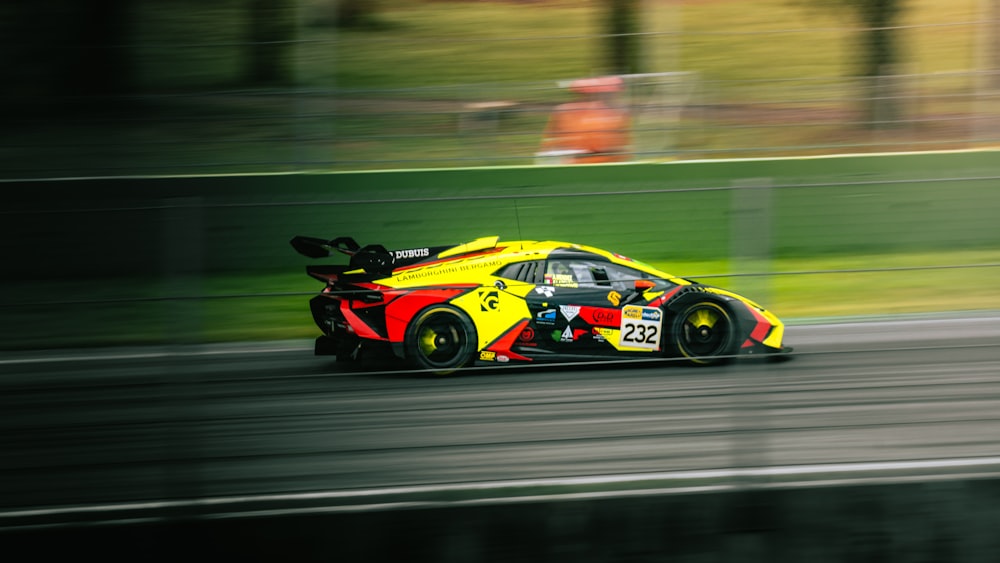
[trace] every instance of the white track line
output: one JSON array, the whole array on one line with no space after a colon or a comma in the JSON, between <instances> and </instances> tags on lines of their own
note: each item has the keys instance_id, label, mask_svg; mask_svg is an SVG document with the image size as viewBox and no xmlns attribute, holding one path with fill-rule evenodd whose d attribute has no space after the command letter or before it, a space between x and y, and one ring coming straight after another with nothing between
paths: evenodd
<instances>
[{"instance_id":1,"label":"white track line","mask_svg":"<svg viewBox=\"0 0 1000 563\"><path fill-rule=\"evenodd\" d=\"M133 351L80 353L55 352L53 356L44 356L49 352L41 351L36 355L29 357L0 359L0 365L14 365L100 361L113 361L163 359L175 357L202 357L236 355L267 354L286 352L312 352L312 341L308 341L308 345L301 345L296 342L282 343L266 346L242 346L236 345L230 346L222 345L206 349L201 349L196 345L176 348L177 350L163 350L144 352Z\"/></svg>"},{"instance_id":2,"label":"white track line","mask_svg":"<svg viewBox=\"0 0 1000 563\"><path fill-rule=\"evenodd\" d=\"M121 512L147 512L168 509L227 508L201 517L214 519L285 514L302 514L320 512L360 512L406 508L509 502L529 502L543 500L571 500L718 491L754 486L753 479L776 477L830 476L821 480L765 483L769 487L792 486L830 486L877 480L882 482L907 481L935 478L934 474L891 476L872 476L874 472L978 469L978 473L945 475L949 478L994 476L1000 472L1000 457L826 464L754 468L706 470L484 482L478 483L429 485L305 493L237 496L186 500L29 509L0 512L0 527L23 527L12 521L12 526L5 526L3 521L88 514L92 515L109 514L109 519L103 522L146 521L158 519L137 514L134 518L122 518ZM535 487L565 487L639 483L652 480L655 488L521 495L514 494L517 490ZM404 499L363 504L344 501L403 495L430 495L444 493L484 491L492 494L481 498L437 501ZM343 501L323 506L317 506L239 510L240 505L294 501ZM707 479L729 481L717 484L671 487L663 482Z\"/></svg>"},{"instance_id":3,"label":"white track line","mask_svg":"<svg viewBox=\"0 0 1000 563\"><path fill-rule=\"evenodd\" d=\"M117 351L112 349L103 351L64 350L29 352L21 352L22 357L0 358L0 366L98 361L146 360L182 357L206 357L312 351L313 343L312 339L265 342L254 344L244 343L157 347L146 351L124 349ZM927 328L937 325L959 322L970 324L1000 324L1000 318L995 311L969 313L968 317L953 314L904 315L875 318L858 318L844 317L835 322L832 318L818 319L802 324L789 324L786 331L812 333L818 330L833 330L841 333L849 331L853 328L865 330L868 334L860 334L856 337L866 341L876 339L880 336L869 334L875 329L908 326ZM894 331L885 331L890 335Z\"/></svg>"}]
</instances>

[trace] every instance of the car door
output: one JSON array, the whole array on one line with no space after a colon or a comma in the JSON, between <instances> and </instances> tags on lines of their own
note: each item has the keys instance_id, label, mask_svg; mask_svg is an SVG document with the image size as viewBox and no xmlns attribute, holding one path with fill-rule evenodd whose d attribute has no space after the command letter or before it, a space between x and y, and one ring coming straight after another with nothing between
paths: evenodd
<instances>
[{"instance_id":1,"label":"car door","mask_svg":"<svg viewBox=\"0 0 1000 563\"><path fill-rule=\"evenodd\" d=\"M556 353L609 355L621 352L620 333L623 327L623 307L643 301L636 292L632 278L645 275L637 271L621 271L622 267L596 258L564 257L545 260L542 280L526 298L532 318L531 325L536 346ZM659 342L653 333L657 328L642 328L644 340L653 336L650 343L631 343L627 348L648 347ZM639 338L633 327L632 338Z\"/></svg>"}]
</instances>

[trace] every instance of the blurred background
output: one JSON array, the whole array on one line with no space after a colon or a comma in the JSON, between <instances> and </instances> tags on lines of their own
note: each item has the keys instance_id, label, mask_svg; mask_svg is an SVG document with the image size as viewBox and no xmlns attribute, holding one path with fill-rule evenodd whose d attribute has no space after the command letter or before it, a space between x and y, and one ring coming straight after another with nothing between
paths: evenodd
<instances>
[{"instance_id":1,"label":"blurred background","mask_svg":"<svg viewBox=\"0 0 1000 563\"><path fill-rule=\"evenodd\" d=\"M73 176L348 170L532 164L553 107L572 98L566 86L574 79L607 74L623 75L626 84L619 100L632 114L631 159L662 160L980 148L1000 141L1000 27L997 0L839 0L832 2L803 0L275 0L40 0L1 5L4 134L0 144L0 173L6 178Z\"/></svg>"},{"instance_id":2,"label":"blurred background","mask_svg":"<svg viewBox=\"0 0 1000 563\"><path fill-rule=\"evenodd\" d=\"M1000 137L1000 0L701 0L88 0L42 0L0 4L3 134L0 138L0 180L7 189L7 205L0 213L0 247L13 265L3 282L2 348L159 343L170 333L189 341L277 339L312 335L303 297L314 289L286 241L294 235L349 236L391 247L457 243L484 235L577 241L632 255L674 273L746 290L787 319L994 309L1000 233L994 220L995 148ZM627 167L558 168L539 157L549 122L580 80L611 75L622 78L611 103L629 115ZM782 157L880 155L876 158L789 160ZM48 318L73 319L53 335ZM178 314L177 302L194 308L198 315ZM856 288L849 299L830 299L846 288ZM938 288L961 283L963 292L938 292Z\"/></svg>"},{"instance_id":3,"label":"blurred background","mask_svg":"<svg viewBox=\"0 0 1000 563\"><path fill-rule=\"evenodd\" d=\"M357 560L492 560L659 561L672 552L678 561L997 561L1000 494L997 487L1000 386L997 379L1000 242L1000 0L37 0L0 2L0 185L5 193L0 215L0 413L0 544L18 537L27 549L124 546L130 559L156 551L190 557L184 535L277 561L299 546L324 560L345 550ZM321 288L287 242L293 236L345 237L393 248L461 243L482 236L566 240L607 248L671 272L744 293L788 322L794 362L717 368L566 368L429 380L405 372L365 372L313 356L309 298ZM620 76L613 103L630 118L624 165L550 166L540 155L547 125L580 79ZM633 481L611 502L607 475ZM486 493L520 498L466 510ZM514 479L502 492L482 492L478 484ZM379 502L405 502L408 510L367 509ZM74 520L116 525L74 528Z\"/></svg>"}]
</instances>

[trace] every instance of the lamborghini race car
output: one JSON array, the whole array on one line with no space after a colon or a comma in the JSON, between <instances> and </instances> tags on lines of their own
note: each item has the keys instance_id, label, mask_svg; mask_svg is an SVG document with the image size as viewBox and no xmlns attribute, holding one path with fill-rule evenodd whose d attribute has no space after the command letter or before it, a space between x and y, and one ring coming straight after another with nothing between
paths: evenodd
<instances>
[{"instance_id":1,"label":"lamborghini race car","mask_svg":"<svg viewBox=\"0 0 1000 563\"><path fill-rule=\"evenodd\" d=\"M457 245L389 250L380 245L361 246L348 236L328 240L298 235L290 243L300 253L311 258L329 257L336 251L350 256L349 265L310 265L306 272L326 285L310 302L312 315L323 334L316 339L315 354L337 356L338 361L356 359L365 346L380 342L417 368L443 374L471 365L583 359L666 356L684 358L696 364L719 363L740 355L782 354L784 325L777 317L756 303L729 291L667 274L637 261L593 247L562 242L500 241L496 235Z\"/></svg>"}]
</instances>

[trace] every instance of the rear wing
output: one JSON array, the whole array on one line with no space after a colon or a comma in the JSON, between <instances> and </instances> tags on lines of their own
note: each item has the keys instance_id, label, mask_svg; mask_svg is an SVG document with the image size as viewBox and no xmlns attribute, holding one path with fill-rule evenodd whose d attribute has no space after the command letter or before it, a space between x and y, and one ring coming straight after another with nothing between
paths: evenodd
<instances>
[{"instance_id":1,"label":"rear wing","mask_svg":"<svg viewBox=\"0 0 1000 563\"><path fill-rule=\"evenodd\" d=\"M340 237L329 240L314 237L300 236L296 236L291 239L290 243L297 252L305 256L312 258L321 258L331 256L335 250L345 254L352 255L361 249L360 245L350 237Z\"/></svg>"},{"instance_id":2,"label":"rear wing","mask_svg":"<svg viewBox=\"0 0 1000 563\"><path fill-rule=\"evenodd\" d=\"M382 245L368 245L361 247L352 237L339 237L331 240L304 236L296 236L289 242L297 252L310 258L323 258L331 256L336 252L350 256L349 269L358 269L371 274L390 275L395 268L407 266L439 257L440 254L463 245L452 245L432 247L423 247L389 250Z\"/></svg>"}]
</instances>

